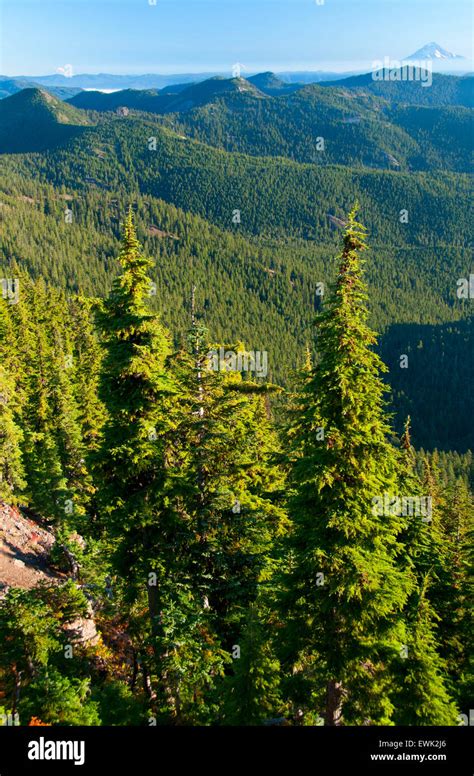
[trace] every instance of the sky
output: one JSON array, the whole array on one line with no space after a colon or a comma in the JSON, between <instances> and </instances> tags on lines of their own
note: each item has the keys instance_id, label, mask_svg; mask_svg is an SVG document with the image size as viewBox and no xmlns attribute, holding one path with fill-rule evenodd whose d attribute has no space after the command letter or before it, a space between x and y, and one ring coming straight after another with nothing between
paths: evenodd
<instances>
[{"instance_id":1,"label":"sky","mask_svg":"<svg viewBox=\"0 0 474 776\"><path fill-rule=\"evenodd\" d=\"M7 75L46 75L70 65L72 74L105 72L113 74L230 72L236 63L243 65L242 74L260 71L370 69L374 60L402 59L432 40L449 50L472 59L472 0L0 0L0 73Z\"/></svg>"}]
</instances>

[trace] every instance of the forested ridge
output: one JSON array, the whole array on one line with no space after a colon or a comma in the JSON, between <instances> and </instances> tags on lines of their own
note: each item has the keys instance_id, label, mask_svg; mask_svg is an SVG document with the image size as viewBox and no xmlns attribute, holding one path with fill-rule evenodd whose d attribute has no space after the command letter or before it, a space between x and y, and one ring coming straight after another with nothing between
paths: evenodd
<instances>
[{"instance_id":1,"label":"forested ridge","mask_svg":"<svg viewBox=\"0 0 474 776\"><path fill-rule=\"evenodd\" d=\"M414 431L416 444L465 451L474 447L472 426L462 419L472 411L472 395L458 388L471 380L472 360L469 356L470 300L457 297L458 279L469 277L469 177L457 174L429 175L373 171L357 173L342 167L321 169L292 162L238 156L180 140L172 134L156 135L156 151L148 151L147 141L151 127L114 121L108 129L115 143L98 147L94 141L72 140L72 147L44 153L3 156L1 160L6 179L2 186L2 264L6 269L15 260L31 274L73 291L101 297L108 291L115 270L113 258L118 242L120 215L127 197L135 202L139 235L146 251L156 259L152 275L157 291L152 301L170 327L177 345L186 330L191 289L194 284L207 324L217 339L243 339L251 348L268 350L272 375L287 385L300 361L300 354L311 335L311 321L333 272L328 258L333 254L346 209L359 197L369 230L373 260L369 265L373 323L382 334L381 352L390 367L399 432L406 414L421 418ZM413 354L408 371L399 370L400 354ZM432 350L446 360L446 368L433 368ZM448 420L439 426L438 399ZM453 371L448 365L454 357L463 367Z\"/></svg>"},{"instance_id":2,"label":"forested ridge","mask_svg":"<svg viewBox=\"0 0 474 776\"><path fill-rule=\"evenodd\" d=\"M470 275L468 158L464 149L469 109L448 104L460 93L442 80L436 106L403 105L379 89L362 97L367 125L344 123L350 111L331 87L308 87L277 98L294 106L285 118L258 89L240 94L238 79L230 95L205 97L196 109L184 101L179 113L114 115L85 111L29 88L0 102L0 111L18 132L0 156L0 256L3 296L0 300L0 502L20 520L29 519L55 537L42 583L30 588L5 584L0 602L0 710L27 725L262 725L457 725L472 704L471 583L473 494L472 299L457 292ZM339 156L310 160L312 123L291 142L301 121L300 111L328 111ZM382 143L372 110L397 117ZM79 641L73 627L92 618L98 633L94 639ZM401 168L386 163L398 137ZM22 127L22 118L42 129L37 138ZM465 138L448 151L439 137ZM260 376L251 359L268 365Z\"/></svg>"}]
</instances>

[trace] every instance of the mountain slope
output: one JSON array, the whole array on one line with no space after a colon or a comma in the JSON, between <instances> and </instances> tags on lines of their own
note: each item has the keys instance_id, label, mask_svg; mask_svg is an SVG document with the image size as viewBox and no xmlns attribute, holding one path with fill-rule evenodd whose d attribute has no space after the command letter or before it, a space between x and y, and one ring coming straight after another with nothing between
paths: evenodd
<instances>
[{"instance_id":1,"label":"mountain slope","mask_svg":"<svg viewBox=\"0 0 474 776\"><path fill-rule=\"evenodd\" d=\"M269 230L279 233L302 235L331 233L328 215L342 216L356 198L367 205L366 224L383 236L386 209L390 203L395 221L390 230L392 238L398 234L398 241L426 244L425 237L435 219L438 238L442 241L462 227L459 211L462 206L468 214L469 181L467 176L458 175L454 192L453 174L438 172L432 175L349 168L333 165L300 164L281 158L273 159L226 152L186 138L143 117L128 117L124 119L113 118L95 127L89 127L53 154L21 157L20 164L25 173L46 181L61 181L77 190L88 190L91 185L103 188L134 190L157 197L200 215L225 228L232 228L232 216L234 209L243 212L239 232L260 233ZM396 215L402 207L418 214L409 224L401 226ZM150 150L149 137L155 137L154 149ZM463 244L463 230L458 233Z\"/></svg>"},{"instance_id":2,"label":"mountain slope","mask_svg":"<svg viewBox=\"0 0 474 776\"><path fill-rule=\"evenodd\" d=\"M83 92L69 100L70 104L79 108L103 111L113 111L122 106L130 109L162 114L173 112L185 112L194 108L210 104L222 98L229 98L236 95L243 95L262 99L266 96L251 83L242 78L228 79L217 77L190 85L179 84L176 91L171 87L162 92L154 90L141 91L129 89L109 94L98 92Z\"/></svg>"},{"instance_id":3,"label":"mountain slope","mask_svg":"<svg viewBox=\"0 0 474 776\"><path fill-rule=\"evenodd\" d=\"M247 81L252 84L265 94L275 96L291 93L305 86L303 83L288 83L284 81L271 72L264 72L247 78Z\"/></svg>"},{"instance_id":4,"label":"mountain slope","mask_svg":"<svg viewBox=\"0 0 474 776\"><path fill-rule=\"evenodd\" d=\"M250 97L264 99L265 95L255 86L247 80L243 78L236 78L228 79L216 77L199 83L194 84L187 89L182 91L170 101L167 107L167 112L178 111L186 111L196 107L210 103L223 96L236 95L243 94Z\"/></svg>"},{"instance_id":5,"label":"mountain slope","mask_svg":"<svg viewBox=\"0 0 474 776\"><path fill-rule=\"evenodd\" d=\"M408 57L407 57L405 61L418 60L442 60L463 59L465 58L461 56L448 51L435 42L431 42L422 47Z\"/></svg>"},{"instance_id":6,"label":"mountain slope","mask_svg":"<svg viewBox=\"0 0 474 776\"><path fill-rule=\"evenodd\" d=\"M289 95L260 101L240 95L228 95L212 104L181 113L174 113L164 118L163 122L185 135L227 150L262 156L282 156L299 161L318 165L341 164L346 166L401 170L432 170L437 169L467 172L471 170L470 133L472 129L472 111L459 107L433 108L411 107L404 112L386 101L364 92L349 94L340 88L325 89L314 84ZM410 120L404 115L410 110ZM442 126L444 131L438 136L438 131Z\"/></svg>"},{"instance_id":7,"label":"mountain slope","mask_svg":"<svg viewBox=\"0 0 474 776\"><path fill-rule=\"evenodd\" d=\"M440 169L467 172L472 168L469 144L470 119L466 108L450 109L449 103L459 99L457 95L467 95L474 80L449 77L438 78L430 89L411 83L373 82L371 74L335 83L330 87L314 84L279 93L281 82L268 72L253 79L263 87L260 91L250 80L215 78L182 89L178 93L128 90L110 94L83 92L69 101L73 106L103 112L112 112L123 106L131 110L152 113L162 117L161 122L187 136L225 150L264 156L282 156L299 161L323 166L329 164L397 170L429 170ZM402 113L396 109L414 94L410 121L402 120ZM430 91L435 88L434 105L417 105L422 101L416 91ZM444 124L443 137L448 123L450 143L439 142L436 128ZM415 119L417 109L424 110L421 131ZM430 130L430 118L426 110L431 107L438 112L432 116L433 126ZM443 118L442 110L449 111Z\"/></svg>"},{"instance_id":8,"label":"mountain slope","mask_svg":"<svg viewBox=\"0 0 474 776\"><path fill-rule=\"evenodd\" d=\"M170 100L170 95L163 95L155 89L146 90L126 89L125 90L109 93L105 93L98 91L82 91L67 101L69 104L80 109L107 112L115 111L121 107L126 107L132 110L142 111L155 113L164 111Z\"/></svg>"},{"instance_id":9,"label":"mountain slope","mask_svg":"<svg viewBox=\"0 0 474 776\"><path fill-rule=\"evenodd\" d=\"M458 106L438 107L405 106L401 104L390 111L390 120L399 127L404 130L415 144L416 148L409 153L409 160L413 169L448 169L461 172L472 172L472 162L473 158L472 141L474 134L474 110Z\"/></svg>"},{"instance_id":10,"label":"mountain slope","mask_svg":"<svg viewBox=\"0 0 474 776\"><path fill-rule=\"evenodd\" d=\"M38 88L38 84L33 79L11 78L0 76L0 99L10 96L26 88ZM53 86L48 89L49 93L61 99L65 100L74 96L82 91L82 89L78 87L69 87Z\"/></svg>"},{"instance_id":11,"label":"mountain slope","mask_svg":"<svg viewBox=\"0 0 474 776\"><path fill-rule=\"evenodd\" d=\"M419 80L408 80L410 75L409 70L405 67L400 70L392 71L387 70L353 76L342 80L321 83L322 89L336 86L349 92L355 91L374 94L392 102L423 106L439 106L458 105L466 107L474 107L474 76L459 76L436 73L429 74L432 78L432 84L424 87L418 72ZM397 80L390 80L390 72L397 72ZM416 72L418 68L411 68Z\"/></svg>"},{"instance_id":12,"label":"mountain slope","mask_svg":"<svg viewBox=\"0 0 474 776\"><path fill-rule=\"evenodd\" d=\"M67 103L60 100L44 90L33 88L28 88L0 101L0 153L10 153L36 151L53 148L60 144L65 142L80 132L82 128L90 123L86 115Z\"/></svg>"}]
</instances>

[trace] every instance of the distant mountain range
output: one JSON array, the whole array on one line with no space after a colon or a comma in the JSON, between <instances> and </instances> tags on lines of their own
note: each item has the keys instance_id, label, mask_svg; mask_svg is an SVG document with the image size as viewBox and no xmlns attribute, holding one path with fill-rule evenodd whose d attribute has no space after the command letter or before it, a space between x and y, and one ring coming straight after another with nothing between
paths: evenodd
<instances>
[{"instance_id":1,"label":"distant mountain range","mask_svg":"<svg viewBox=\"0 0 474 776\"><path fill-rule=\"evenodd\" d=\"M48 88L51 93L55 90L61 89L75 92L92 89L105 91L131 89L155 89L162 90L178 86L182 87L207 80L214 77L229 78L229 73L210 73L198 73L171 75L152 74L134 75L118 75L102 73L98 74L78 74L69 77L59 73L42 76L0 76L0 96L8 96L1 91L11 89L8 93L14 93L16 85L24 84L21 88L28 86L40 84ZM317 71L315 72L295 72L279 73L278 80L289 88L296 83L302 84L315 83L347 77L350 73L342 73ZM260 73L246 78L250 81L254 78L260 79L270 74Z\"/></svg>"},{"instance_id":2,"label":"distant mountain range","mask_svg":"<svg viewBox=\"0 0 474 776\"><path fill-rule=\"evenodd\" d=\"M9 78L4 76L0 76L0 99L10 96L26 88L37 88L40 83L34 79L18 78ZM72 86L53 86L48 86L48 92L61 99L68 99L83 90L81 88Z\"/></svg>"},{"instance_id":3,"label":"distant mountain range","mask_svg":"<svg viewBox=\"0 0 474 776\"><path fill-rule=\"evenodd\" d=\"M474 106L473 77L433 74L433 82L430 88L424 88L419 80L409 81L402 78L396 82L384 79L377 80L369 73L335 81L328 81L308 85L301 83L287 84L272 73L262 73L247 79L241 78L227 79L216 77L194 84L179 84L160 90L138 90L130 89L106 93L99 91L82 91L69 98L68 102L78 108L100 111L116 111L119 107L159 114L184 113L223 99L228 101L238 96L260 99L267 97L285 97L303 90L318 89L320 104L327 103L327 96L322 93L330 89L338 89L338 98L344 89L346 94L354 92L381 97L395 103L403 103L412 105L441 106L457 105L467 107ZM351 114L358 114L354 107L351 98ZM315 93L307 90L304 94L311 95ZM233 110L237 109L239 105L233 104Z\"/></svg>"},{"instance_id":4,"label":"distant mountain range","mask_svg":"<svg viewBox=\"0 0 474 776\"><path fill-rule=\"evenodd\" d=\"M229 79L229 72L212 72L177 74L155 74L151 73L138 75L101 73L95 74L80 74L68 76L58 72L53 74L37 76L0 76L0 98L7 96L22 88L38 84L45 86L52 93L61 98L69 97L81 90L120 90L131 89L148 90L153 89L162 90L178 86L183 89L185 85L204 81L214 77ZM347 72L313 71L289 71L279 72L276 76L272 73L245 73L246 79L265 92L280 93L289 92L293 85L316 83L341 80L350 76L363 74L363 70L353 70ZM439 63L443 62L448 69L451 64L465 60L462 56L451 53L435 42L430 42L409 56L402 61L427 60Z\"/></svg>"},{"instance_id":5,"label":"distant mountain range","mask_svg":"<svg viewBox=\"0 0 474 776\"><path fill-rule=\"evenodd\" d=\"M470 106L474 105L474 79L434 74L432 86L427 90L418 82L374 80L371 73L328 84L286 85L272 73L265 73L247 80L242 78L227 79L215 77L196 84L182 84L162 90L126 90L110 93L83 91L63 102L43 88L28 88L0 101L0 152L36 151L59 145L95 126L118 122L126 132L136 127L154 137L157 128L166 128L182 139L199 141L214 148L256 156L286 157L299 162L326 166L332 164L400 171L449 170L469 173L471 137L473 128ZM325 144L321 154L321 138Z\"/></svg>"}]
</instances>

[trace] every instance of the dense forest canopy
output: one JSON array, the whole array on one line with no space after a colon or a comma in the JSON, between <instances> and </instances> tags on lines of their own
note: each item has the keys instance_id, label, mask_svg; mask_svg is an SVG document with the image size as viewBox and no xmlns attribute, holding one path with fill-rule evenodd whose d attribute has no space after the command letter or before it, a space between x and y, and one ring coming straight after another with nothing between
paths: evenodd
<instances>
[{"instance_id":1,"label":"dense forest canopy","mask_svg":"<svg viewBox=\"0 0 474 776\"><path fill-rule=\"evenodd\" d=\"M173 724L456 725L472 704L471 615L470 610L474 465L472 322L469 145L472 117L469 79L435 77L432 90L360 77L335 84L284 87L266 73L264 78L211 80L161 91L69 94L28 87L0 100L0 195L2 296L0 300L0 528L21 527L48 546L40 584L3 583L0 553L0 711L26 724L107 725ZM79 641L73 629L94 621L94 636Z\"/></svg>"}]
</instances>

